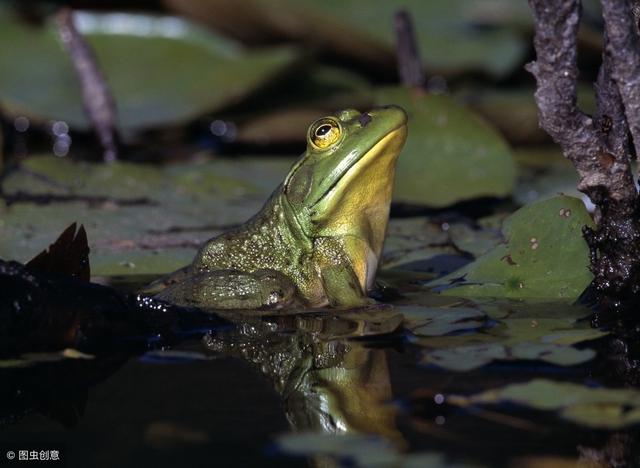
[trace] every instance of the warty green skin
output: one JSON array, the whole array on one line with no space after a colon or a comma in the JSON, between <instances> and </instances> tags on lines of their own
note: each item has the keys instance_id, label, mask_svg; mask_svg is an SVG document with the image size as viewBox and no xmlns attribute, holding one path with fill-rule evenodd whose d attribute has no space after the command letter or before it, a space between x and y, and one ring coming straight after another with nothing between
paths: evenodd
<instances>
[{"instance_id":1,"label":"warty green skin","mask_svg":"<svg viewBox=\"0 0 640 468\"><path fill-rule=\"evenodd\" d=\"M329 305L339 307L353 307L368 303L367 289L371 288L386 229L396 156L406 137L406 115L402 109L391 106L362 114L354 110L346 110L333 117L341 125L342 133L340 141L323 151L309 143L307 150L292 168L285 180L273 193L260 212L245 223L206 242L198 252L192 264L174 273L159 283L150 286L148 293L164 287L155 297L180 305L230 309L251 309L283 307L294 303L312 307ZM359 178L361 169L359 163L383 139L391 134L400 141L393 144L394 153L387 157L389 168L383 177L391 179L376 183L384 193L374 207L368 207L364 199L362 209L357 209L357 214L341 212L341 204L348 205L349 191L356 185L368 184ZM366 279L358 266L366 258ZM367 168L377 163L366 162Z\"/></svg>"}]
</instances>

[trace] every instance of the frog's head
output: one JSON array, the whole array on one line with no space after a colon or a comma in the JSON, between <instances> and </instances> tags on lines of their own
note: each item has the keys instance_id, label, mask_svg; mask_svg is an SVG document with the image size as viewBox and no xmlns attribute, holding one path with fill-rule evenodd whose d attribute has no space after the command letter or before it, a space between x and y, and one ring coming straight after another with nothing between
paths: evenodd
<instances>
[{"instance_id":1,"label":"frog's head","mask_svg":"<svg viewBox=\"0 0 640 468\"><path fill-rule=\"evenodd\" d=\"M379 257L388 220L390 203L393 190L396 159L406 140L407 128L407 116L401 108L394 106L386 106L363 113L350 109L315 121L309 128L307 137L308 143L307 150L291 170L284 183L283 194L307 237L353 235L366 241L374 253Z\"/></svg>"}]
</instances>

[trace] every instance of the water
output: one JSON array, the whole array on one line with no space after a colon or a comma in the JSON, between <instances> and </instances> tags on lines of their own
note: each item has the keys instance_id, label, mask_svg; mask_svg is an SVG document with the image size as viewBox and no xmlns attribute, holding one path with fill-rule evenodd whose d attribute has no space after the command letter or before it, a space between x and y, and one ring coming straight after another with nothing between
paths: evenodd
<instances>
[{"instance_id":1,"label":"water","mask_svg":"<svg viewBox=\"0 0 640 468\"><path fill-rule=\"evenodd\" d=\"M393 306L382 304L355 312L308 311L295 313L227 314L232 324L193 323L172 339L173 346L152 337L132 336L96 356L27 355L22 358L32 364L23 368L5 359L0 370L0 441L4 464L19 465L19 450L58 451L63 462L69 467L212 466L434 466L574 466L579 461L594 466L629 466L637 462L637 430L631 426L612 429L590 427L561 418L558 411L542 411L511 403L459 405L454 398L540 378L591 386L623 386L628 375L619 355L612 361L613 336L604 336L574 346L595 350L597 356L575 365L562 366L542 361L504 358L462 373L424 362L424 354L475 342L507 343L507 349L516 350L514 343L534 340L529 329L520 330L521 320L530 320L539 335L557 334L555 321L559 316L568 321L563 333L595 333L581 317L591 311L577 306L486 301L480 304L429 294L413 286L407 288ZM10 450L17 454L12 464L4 457Z\"/></svg>"}]
</instances>

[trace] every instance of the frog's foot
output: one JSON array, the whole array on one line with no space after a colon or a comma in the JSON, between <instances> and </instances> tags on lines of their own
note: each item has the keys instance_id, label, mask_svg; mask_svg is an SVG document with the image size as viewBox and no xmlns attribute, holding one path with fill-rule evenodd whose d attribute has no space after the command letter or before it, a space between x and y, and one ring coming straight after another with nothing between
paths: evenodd
<instances>
[{"instance_id":1,"label":"frog's foot","mask_svg":"<svg viewBox=\"0 0 640 468\"><path fill-rule=\"evenodd\" d=\"M177 305L195 307L218 309L267 309L284 307L292 303L296 292L296 287L286 275L274 270L261 269L252 273L248 273L235 270L221 270L200 272L188 276L181 281L168 286L154 297Z\"/></svg>"}]
</instances>

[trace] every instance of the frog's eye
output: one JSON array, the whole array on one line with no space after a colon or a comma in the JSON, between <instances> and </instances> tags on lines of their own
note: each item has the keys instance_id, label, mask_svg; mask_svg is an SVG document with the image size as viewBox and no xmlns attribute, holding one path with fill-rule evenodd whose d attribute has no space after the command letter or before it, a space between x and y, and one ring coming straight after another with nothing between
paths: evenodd
<instances>
[{"instance_id":1,"label":"frog's eye","mask_svg":"<svg viewBox=\"0 0 640 468\"><path fill-rule=\"evenodd\" d=\"M339 124L336 120L329 118L324 118L315 122L310 126L308 138L311 144L317 149L324 150L338 142L342 134L342 130Z\"/></svg>"}]
</instances>

